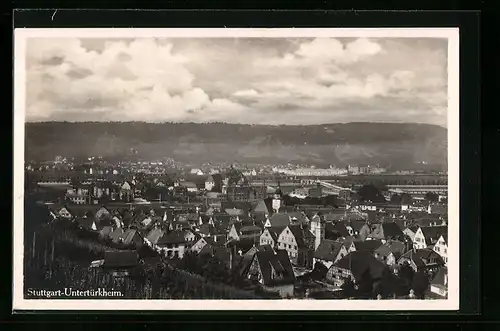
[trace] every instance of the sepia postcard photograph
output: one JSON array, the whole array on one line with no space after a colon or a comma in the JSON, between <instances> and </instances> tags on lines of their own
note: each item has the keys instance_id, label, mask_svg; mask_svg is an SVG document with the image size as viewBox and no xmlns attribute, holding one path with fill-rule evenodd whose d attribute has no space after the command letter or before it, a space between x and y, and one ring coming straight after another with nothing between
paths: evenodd
<instances>
[{"instance_id":1,"label":"sepia postcard photograph","mask_svg":"<svg viewBox=\"0 0 500 331\"><path fill-rule=\"evenodd\" d=\"M135 310L146 311L195 310L408 311L459 310L459 30L454 28L368 29L132 29L14 29L14 227L13 310Z\"/></svg>"}]
</instances>

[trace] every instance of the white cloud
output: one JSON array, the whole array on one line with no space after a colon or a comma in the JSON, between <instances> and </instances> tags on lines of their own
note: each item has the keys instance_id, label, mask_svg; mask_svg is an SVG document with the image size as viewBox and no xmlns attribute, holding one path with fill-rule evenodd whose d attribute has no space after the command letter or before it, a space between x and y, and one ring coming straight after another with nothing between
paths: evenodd
<instances>
[{"instance_id":1,"label":"white cloud","mask_svg":"<svg viewBox=\"0 0 500 331\"><path fill-rule=\"evenodd\" d=\"M33 39L28 41L27 72L27 120L59 120L126 121L133 120L156 121L214 121L285 124L300 121L312 123L359 120L374 121L420 121L428 117L430 122L441 124L446 122L446 43L430 43L425 40L413 41L393 39L365 40L322 39L230 40L214 39L168 40L140 39L128 41L112 40L96 43L100 47L88 48L79 39Z\"/></svg>"}]
</instances>

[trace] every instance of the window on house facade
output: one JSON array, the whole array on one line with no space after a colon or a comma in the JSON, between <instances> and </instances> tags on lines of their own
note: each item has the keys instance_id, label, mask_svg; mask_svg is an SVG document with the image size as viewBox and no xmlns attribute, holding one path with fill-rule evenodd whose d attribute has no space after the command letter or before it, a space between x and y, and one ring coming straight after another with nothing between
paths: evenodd
<instances>
[{"instance_id":1,"label":"window on house facade","mask_svg":"<svg viewBox=\"0 0 500 331\"><path fill-rule=\"evenodd\" d=\"M446 255L447 251L447 248L444 248L444 252Z\"/></svg>"},{"instance_id":2,"label":"window on house facade","mask_svg":"<svg viewBox=\"0 0 500 331\"><path fill-rule=\"evenodd\" d=\"M174 251L174 257L177 258L179 257L179 252L178 251Z\"/></svg>"},{"instance_id":3,"label":"window on house facade","mask_svg":"<svg viewBox=\"0 0 500 331\"><path fill-rule=\"evenodd\" d=\"M436 253L437 252L441 251L439 250L441 249L437 246L435 246Z\"/></svg>"}]
</instances>

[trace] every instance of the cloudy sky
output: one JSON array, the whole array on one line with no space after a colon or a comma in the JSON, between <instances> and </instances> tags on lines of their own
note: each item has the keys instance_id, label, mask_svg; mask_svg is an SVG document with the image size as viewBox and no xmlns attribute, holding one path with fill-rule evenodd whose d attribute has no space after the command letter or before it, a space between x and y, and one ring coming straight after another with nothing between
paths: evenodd
<instances>
[{"instance_id":1,"label":"cloudy sky","mask_svg":"<svg viewBox=\"0 0 500 331\"><path fill-rule=\"evenodd\" d=\"M369 121L376 122L414 122L435 124L446 126L447 104L447 39L384 38L378 39L243 38L189 39L85 39L28 39L26 59L27 78L26 121L75 121L220 122L259 124L315 124Z\"/></svg>"}]
</instances>

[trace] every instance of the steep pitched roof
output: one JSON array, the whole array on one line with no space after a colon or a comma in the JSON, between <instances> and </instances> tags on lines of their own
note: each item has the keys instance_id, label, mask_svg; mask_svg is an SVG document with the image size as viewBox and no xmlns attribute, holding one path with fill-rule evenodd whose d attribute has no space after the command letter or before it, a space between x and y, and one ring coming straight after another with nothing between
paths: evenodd
<instances>
[{"instance_id":1,"label":"steep pitched roof","mask_svg":"<svg viewBox=\"0 0 500 331\"><path fill-rule=\"evenodd\" d=\"M214 235L220 233L220 229L219 231L216 227L209 224L204 224L198 227L198 232L201 234L208 235L206 236Z\"/></svg>"},{"instance_id":2,"label":"steep pitched roof","mask_svg":"<svg viewBox=\"0 0 500 331\"><path fill-rule=\"evenodd\" d=\"M275 213L277 214L273 214L270 219L269 218L272 227L283 226L288 226L290 223L290 218L288 214L280 213Z\"/></svg>"},{"instance_id":3,"label":"steep pitched roof","mask_svg":"<svg viewBox=\"0 0 500 331\"><path fill-rule=\"evenodd\" d=\"M332 267L335 267L343 269L350 270L355 279L355 282L358 282L362 277L365 272L369 272L370 276L374 279L380 279L383 275L387 268L383 263L375 258L370 252L364 251L355 251L350 253L335 263Z\"/></svg>"},{"instance_id":4,"label":"steep pitched roof","mask_svg":"<svg viewBox=\"0 0 500 331\"><path fill-rule=\"evenodd\" d=\"M403 254L405 253L406 246L404 243L397 241L390 241L377 248L374 252L378 254L383 257L387 257L388 255L392 253L395 257L397 259Z\"/></svg>"},{"instance_id":5,"label":"steep pitched roof","mask_svg":"<svg viewBox=\"0 0 500 331\"><path fill-rule=\"evenodd\" d=\"M294 225L288 227L294 236L298 247L302 247L302 248L306 246L306 241L309 240L314 239L315 237L311 232L303 228L299 225Z\"/></svg>"},{"instance_id":6,"label":"steep pitched roof","mask_svg":"<svg viewBox=\"0 0 500 331\"><path fill-rule=\"evenodd\" d=\"M119 243L123 237L124 233L124 232L123 228L117 228L109 234L109 238L115 243Z\"/></svg>"},{"instance_id":7,"label":"steep pitched roof","mask_svg":"<svg viewBox=\"0 0 500 331\"><path fill-rule=\"evenodd\" d=\"M156 245L159 239L159 238L163 236L165 232L163 229L159 228L154 228L146 235L146 239L152 243Z\"/></svg>"},{"instance_id":8,"label":"steep pitched roof","mask_svg":"<svg viewBox=\"0 0 500 331\"><path fill-rule=\"evenodd\" d=\"M356 251L366 251L371 253L381 246L382 246L382 242L379 240L366 240L364 241L354 241L354 246L355 244Z\"/></svg>"},{"instance_id":9,"label":"steep pitched roof","mask_svg":"<svg viewBox=\"0 0 500 331\"><path fill-rule=\"evenodd\" d=\"M260 200L254 208L254 210L253 208L254 213L261 213L269 215L272 213L272 199L270 198L265 198L267 199Z\"/></svg>"},{"instance_id":10,"label":"steep pitched roof","mask_svg":"<svg viewBox=\"0 0 500 331\"><path fill-rule=\"evenodd\" d=\"M289 259L288 254L285 250L277 250L276 252L270 251L257 251L254 256L257 260L261 271L264 285L271 286L281 284L293 284L295 281L295 277L291 263ZM272 278L273 273L277 274L278 277Z\"/></svg>"},{"instance_id":11,"label":"steep pitched roof","mask_svg":"<svg viewBox=\"0 0 500 331\"><path fill-rule=\"evenodd\" d=\"M351 220L347 222L347 226L349 226L355 231L359 232L361 229L366 223L366 221L364 220Z\"/></svg>"},{"instance_id":12,"label":"steep pitched roof","mask_svg":"<svg viewBox=\"0 0 500 331\"><path fill-rule=\"evenodd\" d=\"M157 245L179 244L185 242L185 238L184 233L183 231L172 231L165 233L163 236L158 239Z\"/></svg>"},{"instance_id":13,"label":"steep pitched roof","mask_svg":"<svg viewBox=\"0 0 500 331\"><path fill-rule=\"evenodd\" d=\"M136 229L128 229L124 232L123 237L123 244L127 245L132 244L132 241L135 235L138 233Z\"/></svg>"},{"instance_id":14,"label":"steep pitched roof","mask_svg":"<svg viewBox=\"0 0 500 331\"><path fill-rule=\"evenodd\" d=\"M329 232L336 233L341 237L347 237L350 235L348 230L344 222L339 222L335 222L334 223L328 222L325 224L325 230Z\"/></svg>"},{"instance_id":15,"label":"steep pitched roof","mask_svg":"<svg viewBox=\"0 0 500 331\"><path fill-rule=\"evenodd\" d=\"M435 264L441 265L445 264L443 259L438 253L433 250L429 248L425 248L423 249L419 249L415 251L411 250L404 254L401 258L406 257L413 261L417 267L424 267L428 265L433 263L430 262L433 260Z\"/></svg>"},{"instance_id":16,"label":"steep pitched roof","mask_svg":"<svg viewBox=\"0 0 500 331\"><path fill-rule=\"evenodd\" d=\"M448 226L432 226L428 227L420 227L421 230L424 235L426 240L426 244L428 245L432 244L438 240L441 235L445 234L447 235L448 230Z\"/></svg>"},{"instance_id":17,"label":"steep pitched roof","mask_svg":"<svg viewBox=\"0 0 500 331\"><path fill-rule=\"evenodd\" d=\"M380 239L390 239L403 238L404 234L396 223L390 222L392 223L385 223L377 224L374 228L372 232L368 235L369 238Z\"/></svg>"},{"instance_id":18,"label":"steep pitched roof","mask_svg":"<svg viewBox=\"0 0 500 331\"><path fill-rule=\"evenodd\" d=\"M278 237L281 233L286 227L272 227L264 229L264 233L266 230L270 235L274 242L276 242L278 238Z\"/></svg>"},{"instance_id":19,"label":"steep pitched roof","mask_svg":"<svg viewBox=\"0 0 500 331\"><path fill-rule=\"evenodd\" d=\"M340 242L331 240L324 239L320 244L316 250L314 254L315 259L320 259L326 261L331 261L333 262L337 257L339 253L343 246L344 245Z\"/></svg>"},{"instance_id":20,"label":"steep pitched roof","mask_svg":"<svg viewBox=\"0 0 500 331\"><path fill-rule=\"evenodd\" d=\"M99 233L102 238L106 238L109 237L110 233L113 231L113 227L111 226L104 226L99 232Z\"/></svg>"}]
</instances>

